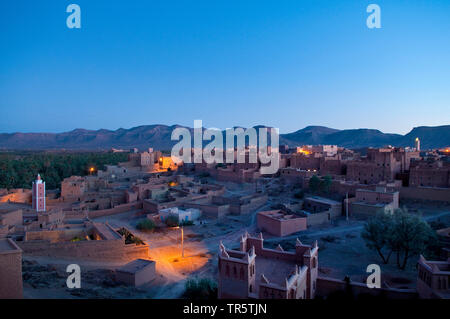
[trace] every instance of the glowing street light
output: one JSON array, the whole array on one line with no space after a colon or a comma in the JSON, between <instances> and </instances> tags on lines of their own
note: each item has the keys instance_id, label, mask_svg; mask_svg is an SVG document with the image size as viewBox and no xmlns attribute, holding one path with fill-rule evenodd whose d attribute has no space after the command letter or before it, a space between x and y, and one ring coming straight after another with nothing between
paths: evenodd
<instances>
[{"instance_id":1,"label":"glowing street light","mask_svg":"<svg viewBox=\"0 0 450 319\"><path fill-rule=\"evenodd\" d=\"M183 226L181 226L181 238L182 254L182 258L184 258L184 235Z\"/></svg>"},{"instance_id":2,"label":"glowing street light","mask_svg":"<svg viewBox=\"0 0 450 319\"><path fill-rule=\"evenodd\" d=\"M183 226L179 227L181 226L178 226L174 228L179 229L180 227L181 231L181 242L182 256L184 259L184 233Z\"/></svg>"}]
</instances>

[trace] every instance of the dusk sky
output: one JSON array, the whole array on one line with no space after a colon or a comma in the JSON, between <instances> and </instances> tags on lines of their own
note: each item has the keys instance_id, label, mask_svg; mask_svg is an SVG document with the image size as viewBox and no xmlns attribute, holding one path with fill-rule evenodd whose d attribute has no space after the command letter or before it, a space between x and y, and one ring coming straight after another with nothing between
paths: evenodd
<instances>
[{"instance_id":1,"label":"dusk sky","mask_svg":"<svg viewBox=\"0 0 450 319\"><path fill-rule=\"evenodd\" d=\"M77 128L96 129L116 129L148 124L177 124L192 126L195 119L201 119L206 127L226 128L233 126L269 125L280 128L281 133L291 132L309 125L322 125L340 129L353 128L375 128L387 133L406 133L416 126L450 125L450 0L362 0L268 1L262 0L110 1L84 0L32 1L0 1L0 132L62 132ZM81 6L81 29L69 29L66 25L66 8L71 2ZM371 2L381 6L381 29L368 29L366 8Z\"/></svg>"}]
</instances>

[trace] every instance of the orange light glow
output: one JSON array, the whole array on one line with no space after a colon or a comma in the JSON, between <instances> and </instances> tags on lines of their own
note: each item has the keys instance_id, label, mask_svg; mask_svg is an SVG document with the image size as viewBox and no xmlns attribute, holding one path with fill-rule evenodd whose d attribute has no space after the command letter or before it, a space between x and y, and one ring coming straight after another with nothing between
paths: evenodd
<instances>
[{"instance_id":1,"label":"orange light glow","mask_svg":"<svg viewBox=\"0 0 450 319\"><path fill-rule=\"evenodd\" d=\"M297 153L301 153L305 155L307 155L311 154L311 152L307 150L301 149L297 150Z\"/></svg>"}]
</instances>

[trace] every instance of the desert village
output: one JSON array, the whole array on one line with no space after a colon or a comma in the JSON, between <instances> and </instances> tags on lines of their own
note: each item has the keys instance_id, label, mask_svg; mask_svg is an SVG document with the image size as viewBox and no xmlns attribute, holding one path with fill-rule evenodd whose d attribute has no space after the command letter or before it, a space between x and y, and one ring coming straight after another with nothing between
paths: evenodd
<instances>
[{"instance_id":1,"label":"desert village","mask_svg":"<svg viewBox=\"0 0 450 319\"><path fill-rule=\"evenodd\" d=\"M208 278L217 283L218 298L259 298L304 299L323 298L350 285L354 292L398 298L450 298L450 165L448 149L422 152L419 139L415 146L410 148L370 148L363 154L334 145L279 146L280 170L274 175L260 175L260 163L208 164L175 164L169 155L155 150L130 150L127 162L100 170L92 167L88 176L72 176L65 179L58 190L48 190L40 174L30 183L31 189L0 189L0 298L182 298L186 280L194 278ZM365 283L367 265L379 262L375 253L368 251L359 235L366 220L380 211L392 214L404 205L412 212L420 212L425 220L443 224L436 231L444 245L440 260L428 260L420 254L403 272L390 265L383 265L382 288L370 290ZM68 264L78 264L81 269L81 289L69 289L66 285ZM312 190L317 179L326 181L327 190L318 194Z\"/></svg>"}]
</instances>

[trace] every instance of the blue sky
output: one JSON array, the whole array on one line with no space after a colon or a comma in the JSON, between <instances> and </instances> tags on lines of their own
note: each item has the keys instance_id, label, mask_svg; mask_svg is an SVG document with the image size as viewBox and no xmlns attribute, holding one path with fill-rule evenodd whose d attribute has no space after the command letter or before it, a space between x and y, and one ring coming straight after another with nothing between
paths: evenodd
<instances>
[{"instance_id":1,"label":"blue sky","mask_svg":"<svg viewBox=\"0 0 450 319\"><path fill-rule=\"evenodd\" d=\"M351 128L377 128L384 132L407 133L413 126L450 124L450 0L370 0L267 1L263 0L110 1L86 0L31 1L0 1L0 132L61 132L77 128L96 129L116 129L148 124L178 124L192 126L195 119L201 119L206 127L248 126L261 124L279 127L282 133L291 132L309 125L322 125L340 129ZM366 8L371 2L381 6L382 29L368 29L366 25ZM81 29L69 29L66 25L66 6L76 2L81 8Z\"/></svg>"}]
</instances>

